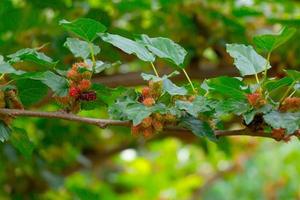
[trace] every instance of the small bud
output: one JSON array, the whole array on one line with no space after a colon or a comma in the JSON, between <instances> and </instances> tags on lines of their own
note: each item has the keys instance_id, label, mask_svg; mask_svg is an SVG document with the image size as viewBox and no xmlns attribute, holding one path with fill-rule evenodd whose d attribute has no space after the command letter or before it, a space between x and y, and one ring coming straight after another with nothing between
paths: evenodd
<instances>
[{"instance_id":1,"label":"small bud","mask_svg":"<svg viewBox=\"0 0 300 200\"><path fill-rule=\"evenodd\" d=\"M146 138L151 138L149 137L153 136L153 131L152 127L149 127L143 130L143 136Z\"/></svg>"},{"instance_id":2,"label":"small bud","mask_svg":"<svg viewBox=\"0 0 300 200\"><path fill-rule=\"evenodd\" d=\"M91 85L91 81L86 79L82 79L84 80L81 80L78 86L78 87L80 90L81 91L88 91L86 90L90 89Z\"/></svg>"},{"instance_id":3,"label":"small bud","mask_svg":"<svg viewBox=\"0 0 300 200\"><path fill-rule=\"evenodd\" d=\"M146 119L145 117L141 123L141 125L143 128L147 128L151 126L152 122L152 118L150 117L146 117Z\"/></svg>"},{"instance_id":4,"label":"small bud","mask_svg":"<svg viewBox=\"0 0 300 200\"><path fill-rule=\"evenodd\" d=\"M71 87L69 90L69 96L74 97L78 97L80 93L80 92L79 88L75 87Z\"/></svg>"},{"instance_id":5,"label":"small bud","mask_svg":"<svg viewBox=\"0 0 300 200\"><path fill-rule=\"evenodd\" d=\"M193 95L193 96L188 97L188 101L191 102L193 102L195 100L196 96Z\"/></svg>"},{"instance_id":6,"label":"small bud","mask_svg":"<svg viewBox=\"0 0 300 200\"><path fill-rule=\"evenodd\" d=\"M166 114L164 118L165 118L166 121L172 123L177 121L175 120L177 120L175 115L170 114Z\"/></svg>"},{"instance_id":7,"label":"small bud","mask_svg":"<svg viewBox=\"0 0 300 200\"><path fill-rule=\"evenodd\" d=\"M87 64L83 62L77 62L79 63L75 63L72 65L72 69L76 70L77 72L78 68L82 67L83 68L88 68L88 64Z\"/></svg>"},{"instance_id":8,"label":"small bud","mask_svg":"<svg viewBox=\"0 0 300 200\"><path fill-rule=\"evenodd\" d=\"M154 119L158 121L163 121L163 116L159 113L154 113L153 116Z\"/></svg>"},{"instance_id":9,"label":"small bud","mask_svg":"<svg viewBox=\"0 0 300 200\"><path fill-rule=\"evenodd\" d=\"M154 98L156 99L160 97L161 93L162 93L163 83L162 81L158 81L154 82L155 81L149 81L150 95Z\"/></svg>"},{"instance_id":10,"label":"small bud","mask_svg":"<svg viewBox=\"0 0 300 200\"><path fill-rule=\"evenodd\" d=\"M20 109L24 109L24 108L21 102L18 98L16 90L8 90L10 91L6 91L5 96L7 100L9 105L8 104L9 108Z\"/></svg>"},{"instance_id":11,"label":"small bud","mask_svg":"<svg viewBox=\"0 0 300 200\"><path fill-rule=\"evenodd\" d=\"M256 92L254 93L250 94L247 94L247 97L249 104L253 106L254 107L260 107L265 104L266 104L265 98L264 100L261 94L262 93Z\"/></svg>"},{"instance_id":12,"label":"small bud","mask_svg":"<svg viewBox=\"0 0 300 200\"><path fill-rule=\"evenodd\" d=\"M149 98L145 98L143 101L143 103L144 105L149 107L155 104L155 100L151 97L147 97Z\"/></svg>"},{"instance_id":13,"label":"small bud","mask_svg":"<svg viewBox=\"0 0 300 200\"><path fill-rule=\"evenodd\" d=\"M155 131L159 132L163 131L163 123L159 121L155 120L153 120L152 125Z\"/></svg>"},{"instance_id":14,"label":"small bud","mask_svg":"<svg viewBox=\"0 0 300 200\"><path fill-rule=\"evenodd\" d=\"M82 78L85 79L91 79L92 75L93 74L89 71L86 71L82 73Z\"/></svg>"},{"instance_id":15,"label":"small bud","mask_svg":"<svg viewBox=\"0 0 300 200\"><path fill-rule=\"evenodd\" d=\"M142 90L142 96L145 97L149 97L150 93L150 88L148 87L144 87Z\"/></svg>"},{"instance_id":16,"label":"small bud","mask_svg":"<svg viewBox=\"0 0 300 200\"><path fill-rule=\"evenodd\" d=\"M300 111L300 98L298 97L288 97L290 98L286 98L281 105L279 109L280 111L285 112L289 111L291 112Z\"/></svg>"},{"instance_id":17,"label":"small bud","mask_svg":"<svg viewBox=\"0 0 300 200\"><path fill-rule=\"evenodd\" d=\"M72 69L68 71L67 76L68 78L73 80L77 80L79 76L79 73L76 71Z\"/></svg>"}]
</instances>

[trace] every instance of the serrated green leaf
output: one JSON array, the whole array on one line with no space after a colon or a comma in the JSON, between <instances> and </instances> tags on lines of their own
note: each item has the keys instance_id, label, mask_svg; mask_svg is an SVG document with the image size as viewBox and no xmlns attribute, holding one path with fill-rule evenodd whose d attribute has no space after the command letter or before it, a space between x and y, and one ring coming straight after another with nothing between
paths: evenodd
<instances>
[{"instance_id":1,"label":"serrated green leaf","mask_svg":"<svg viewBox=\"0 0 300 200\"><path fill-rule=\"evenodd\" d=\"M280 32L279 34L272 34L258 35L254 37L253 41L257 48L269 52L275 51L274 50L286 42L296 33L296 29L294 28L283 28Z\"/></svg>"},{"instance_id":2,"label":"serrated green leaf","mask_svg":"<svg viewBox=\"0 0 300 200\"><path fill-rule=\"evenodd\" d=\"M253 48L252 46L248 46L240 44L227 44L226 46L226 50L234 60L234 65L239 69L240 73L242 76L258 74L266 69L270 69L271 67L268 61L257 53Z\"/></svg>"},{"instance_id":3,"label":"serrated green leaf","mask_svg":"<svg viewBox=\"0 0 300 200\"><path fill-rule=\"evenodd\" d=\"M75 34L85 40L91 42L97 37L97 33L102 33L106 31L106 27L102 24L99 22L92 19L86 18L80 18L71 22L66 20L62 20L58 23L61 25L67 30Z\"/></svg>"},{"instance_id":4,"label":"serrated green leaf","mask_svg":"<svg viewBox=\"0 0 300 200\"><path fill-rule=\"evenodd\" d=\"M206 112L211 110L211 109L208 104L208 103L205 98L201 96L197 96L193 102L177 100L175 103L175 105L178 109L183 110L184 110L191 115L195 117L198 117L199 113L201 113Z\"/></svg>"},{"instance_id":5,"label":"serrated green leaf","mask_svg":"<svg viewBox=\"0 0 300 200\"><path fill-rule=\"evenodd\" d=\"M142 75L143 80L147 81L151 81L149 80L156 82L161 81L164 79L162 77L158 77L152 74L142 73L141 72L141 77Z\"/></svg>"},{"instance_id":6,"label":"serrated green leaf","mask_svg":"<svg viewBox=\"0 0 300 200\"><path fill-rule=\"evenodd\" d=\"M43 53L37 51L37 49L33 49L27 48L26 49L22 49L13 54L8 55L7 57L10 58L9 62L12 63L20 62L25 61L33 62L40 65L44 66L53 67L58 63L54 61L49 57L47 56Z\"/></svg>"},{"instance_id":7,"label":"serrated green leaf","mask_svg":"<svg viewBox=\"0 0 300 200\"><path fill-rule=\"evenodd\" d=\"M133 103L135 104L128 105L126 110L127 116L129 120L132 120L133 124L133 125L137 125L141 123L142 121L142 120L151 115L152 112L151 109L150 109L142 104L137 103Z\"/></svg>"},{"instance_id":8,"label":"serrated green leaf","mask_svg":"<svg viewBox=\"0 0 300 200\"><path fill-rule=\"evenodd\" d=\"M21 101L24 106L29 106L38 102L46 95L47 95L48 89L44 84L37 80L25 79L21 79L16 81L16 85L18 89L18 94Z\"/></svg>"},{"instance_id":9,"label":"serrated green leaf","mask_svg":"<svg viewBox=\"0 0 300 200\"><path fill-rule=\"evenodd\" d=\"M196 136L201 137L206 137L213 141L216 141L216 137L213 131L207 122L202 121L192 116L187 115L187 116L181 118L180 121L179 126L181 126L192 131Z\"/></svg>"},{"instance_id":10,"label":"serrated green leaf","mask_svg":"<svg viewBox=\"0 0 300 200\"><path fill-rule=\"evenodd\" d=\"M290 113L282 113L277 111L273 111L269 113L265 115L264 114L264 118L265 122L275 129L282 128L286 129L287 133L290 134L294 133L295 131L300 129L300 112Z\"/></svg>"},{"instance_id":11,"label":"serrated green leaf","mask_svg":"<svg viewBox=\"0 0 300 200\"><path fill-rule=\"evenodd\" d=\"M247 125L251 123L254 118L256 114L261 114L259 113L265 114L271 111L272 110L272 106L268 104L258 109L253 109L245 113L243 113L243 117L245 122Z\"/></svg>"},{"instance_id":12,"label":"serrated green leaf","mask_svg":"<svg viewBox=\"0 0 300 200\"><path fill-rule=\"evenodd\" d=\"M111 88L109 88L104 85L100 84L93 84L92 86L92 90L94 90L97 94L97 99L101 100L103 102L108 105L114 104L116 99L121 96L128 91L128 89L123 87Z\"/></svg>"},{"instance_id":13,"label":"serrated green leaf","mask_svg":"<svg viewBox=\"0 0 300 200\"><path fill-rule=\"evenodd\" d=\"M138 40L138 42L142 44L148 48L153 54L161 58L162 58L166 59L183 69L184 67L184 61L187 54L187 51L182 47L176 43L171 40L167 38L160 37L152 38L144 34L143 33Z\"/></svg>"},{"instance_id":14,"label":"serrated green leaf","mask_svg":"<svg viewBox=\"0 0 300 200\"><path fill-rule=\"evenodd\" d=\"M3 74L13 74L20 75L24 73L25 73L25 72L21 70L17 70L12 66L8 63L2 62L4 63L0 63L0 73Z\"/></svg>"},{"instance_id":15,"label":"serrated green leaf","mask_svg":"<svg viewBox=\"0 0 300 200\"><path fill-rule=\"evenodd\" d=\"M150 80L155 82L162 81L165 79L167 79L175 76L181 74L177 71L173 71L173 72L167 75L163 75L162 77L158 77L152 74L142 73L141 74L141 75L143 79L143 80L147 81L151 81Z\"/></svg>"},{"instance_id":16,"label":"serrated green leaf","mask_svg":"<svg viewBox=\"0 0 300 200\"><path fill-rule=\"evenodd\" d=\"M104 41L109 43L125 52L125 53L130 54L134 54L140 59L147 62L154 62L155 58L152 53L151 53L141 44L137 42L121 36L119 35L112 34L106 33L100 33L102 34L98 34L101 38Z\"/></svg>"},{"instance_id":17,"label":"serrated green leaf","mask_svg":"<svg viewBox=\"0 0 300 200\"><path fill-rule=\"evenodd\" d=\"M164 79L163 82L163 90L167 92L169 94L173 96L176 95L185 95L187 94L187 90L183 87L180 87L176 85L173 83L172 82L172 81L168 79Z\"/></svg>"},{"instance_id":18,"label":"serrated green leaf","mask_svg":"<svg viewBox=\"0 0 300 200\"><path fill-rule=\"evenodd\" d=\"M0 121L0 141L3 142L9 139L11 131L11 129L2 121Z\"/></svg>"},{"instance_id":19,"label":"serrated green leaf","mask_svg":"<svg viewBox=\"0 0 300 200\"><path fill-rule=\"evenodd\" d=\"M120 61L119 61L112 63L104 62L99 60L97 61L96 62L94 68L95 71L93 72L96 74L100 73L105 70L112 67L116 66L120 64ZM89 71L90 71L94 70L91 68L93 68L93 64L92 60L88 59L86 59L85 62L89 67L88 66Z\"/></svg>"},{"instance_id":20,"label":"serrated green leaf","mask_svg":"<svg viewBox=\"0 0 300 200\"><path fill-rule=\"evenodd\" d=\"M18 151L26 158L29 159L31 156L34 149L34 145L29 139L25 130L23 129L18 128L14 127L11 135L10 140L15 148L19 150Z\"/></svg>"},{"instance_id":21,"label":"serrated green leaf","mask_svg":"<svg viewBox=\"0 0 300 200\"><path fill-rule=\"evenodd\" d=\"M224 96L225 98L240 99L245 99L248 91L244 88L246 87L244 83L240 80L236 78L224 76L219 77L210 79L209 79L205 81L207 89L211 92L220 95Z\"/></svg>"},{"instance_id":22,"label":"serrated green leaf","mask_svg":"<svg viewBox=\"0 0 300 200\"><path fill-rule=\"evenodd\" d=\"M243 113L247 112L250 108L249 104L245 101L247 100L226 99L226 100L221 101L216 104L215 109L217 116L223 115L225 114L229 114L234 113L232 114L240 115Z\"/></svg>"},{"instance_id":23,"label":"serrated green leaf","mask_svg":"<svg viewBox=\"0 0 300 200\"><path fill-rule=\"evenodd\" d=\"M69 88L67 80L65 78L54 73L49 71L46 71L46 72L30 74L29 73L28 77L34 80L39 80L50 88L54 92L56 96L66 96L68 93Z\"/></svg>"},{"instance_id":24,"label":"serrated green leaf","mask_svg":"<svg viewBox=\"0 0 300 200\"><path fill-rule=\"evenodd\" d=\"M95 56L96 55L100 52L100 48L97 46L93 44L91 44L85 41L80 40L76 38L67 38L66 43L65 41L64 46L68 48L72 53L75 57L79 57L85 59L89 57L91 53L91 48L93 48L93 52Z\"/></svg>"}]
</instances>

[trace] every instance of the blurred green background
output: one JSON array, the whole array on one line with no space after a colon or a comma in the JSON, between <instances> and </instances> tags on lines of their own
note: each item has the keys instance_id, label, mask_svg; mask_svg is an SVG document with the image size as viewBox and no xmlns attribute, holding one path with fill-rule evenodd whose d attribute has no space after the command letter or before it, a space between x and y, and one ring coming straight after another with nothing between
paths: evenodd
<instances>
[{"instance_id":1,"label":"blurred green background","mask_svg":"<svg viewBox=\"0 0 300 200\"><path fill-rule=\"evenodd\" d=\"M86 125L56 120L18 118L15 122L16 126L25 128L33 145L33 155L30 159L23 156L9 143L0 143L0 199L76 199L167 200L204 199L213 200L226 199L230 200L237 199L300 199L300 182L299 142L295 139L288 143L280 143L266 139L240 137L223 139L216 143L199 138L162 134L150 140L133 138L128 128L114 128L102 130ZM277 32L284 26L292 26L298 28L300 24L300 5L299 1L278 0L274 1L240 0L86 0L0 0L0 54L8 55L21 48L46 46L41 50L59 62L59 68L69 68L75 60L63 45L68 34L58 24L59 20L64 19L72 20L81 17L93 18L107 26L110 32L132 37L136 34L145 33L153 37L161 36L168 37L177 42L188 50L187 68L195 82L201 82L203 78L224 75L238 75L224 47L226 43L239 43L252 44L252 36L262 33ZM139 76L139 71L151 71L149 66L97 40L102 50L97 59L110 62L121 61L122 64L106 71L94 78L94 82L100 82L112 87L119 85L137 87L143 84ZM281 77L284 67L299 70L300 59L298 58L300 46L298 39L300 34L298 30L296 36L286 44L274 52L271 59L273 75ZM107 111L102 108L92 111L84 111L79 115L107 118ZM32 107L32 109L56 110L56 105L45 105L44 101ZM157 63L162 74L169 70L165 63ZM19 67L38 69L36 66L24 65Z\"/></svg>"}]
</instances>

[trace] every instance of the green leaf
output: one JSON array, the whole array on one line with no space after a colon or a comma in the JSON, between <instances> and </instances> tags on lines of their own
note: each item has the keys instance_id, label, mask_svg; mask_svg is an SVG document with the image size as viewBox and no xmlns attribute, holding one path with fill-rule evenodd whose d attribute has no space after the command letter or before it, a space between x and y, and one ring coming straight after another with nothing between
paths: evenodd
<instances>
[{"instance_id":1,"label":"green leaf","mask_svg":"<svg viewBox=\"0 0 300 200\"><path fill-rule=\"evenodd\" d=\"M54 73L49 71L45 71L47 72L40 73L36 73L28 77L34 80L39 80L46 85L58 96L66 96L68 93L69 88L67 80L65 78Z\"/></svg>"},{"instance_id":2,"label":"green leaf","mask_svg":"<svg viewBox=\"0 0 300 200\"><path fill-rule=\"evenodd\" d=\"M10 139L13 145L25 158L29 159L31 156L34 149L34 145L29 139L25 130L18 128L14 127L13 131L11 135Z\"/></svg>"},{"instance_id":3,"label":"green leaf","mask_svg":"<svg viewBox=\"0 0 300 200\"><path fill-rule=\"evenodd\" d=\"M141 73L141 75L143 79L143 80L147 81L151 81L150 80L155 82L162 81L165 79L167 79L175 76L181 74L177 71L173 71L173 72L167 75L163 75L162 77L158 77L152 74Z\"/></svg>"},{"instance_id":4,"label":"green leaf","mask_svg":"<svg viewBox=\"0 0 300 200\"><path fill-rule=\"evenodd\" d=\"M213 131L207 122L202 121L192 116L187 115L187 116L181 118L179 125L192 131L196 136L201 137L208 137L210 140L215 141L217 140Z\"/></svg>"},{"instance_id":5,"label":"green leaf","mask_svg":"<svg viewBox=\"0 0 300 200\"><path fill-rule=\"evenodd\" d=\"M119 35L112 34L106 33L100 33L102 34L98 34L102 39L104 41L109 43L125 52L125 53L130 54L134 54L140 59L147 62L154 62L155 60L155 58L152 53L151 53L141 44L137 42L121 36Z\"/></svg>"},{"instance_id":6,"label":"green leaf","mask_svg":"<svg viewBox=\"0 0 300 200\"><path fill-rule=\"evenodd\" d=\"M102 24L99 22L92 19L86 18L79 18L74 21L70 22L66 20L62 20L58 23L61 25L67 30L75 34L85 40L91 42L97 37L97 33L102 33L106 31L106 27Z\"/></svg>"},{"instance_id":7,"label":"green leaf","mask_svg":"<svg viewBox=\"0 0 300 200\"><path fill-rule=\"evenodd\" d=\"M25 72L21 70L17 70L12 66L8 63L2 62L4 63L0 63L0 73L2 74L6 73L4 74L12 74L21 75L21 74L25 73Z\"/></svg>"},{"instance_id":8,"label":"green leaf","mask_svg":"<svg viewBox=\"0 0 300 200\"><path fill-rule=\"evenodd\" d=\"M169 94L173 96L176 95L185 95L187 94L187 90L183 87L180 87L176 85L173 83L172 82L172 81L168 79L164 79L163 82L163 90L167 92Z\"/></svg>"},{"instance_id":9,"label":"green leaf","mask_svg":"<svg viewBox=\"0 0 300 200\"><path fill-rule=\"evenodd\" d=\"M40 65L50 67L54 67L57 63L43 53L37 51L37 49L33 49L27 48L26 49L22 49L13 54L8 55L7 57L10 58L9 62L12 63L20 62L25 61L33 62Z\"/></svg>"},{"instance_id":10,"label":"green leaf","mask_svg":"<svg viewBox=\"0 0 300 200\"><path fill-rule=\"evenodd\" d=\"M143 80L147 81L151 81L149 80L156 82L161 81L164 79L162 77L158 77L152 74L142 73L141 72L141 77L142 75Z\"/></svg>"},{"instance_id":11,"label":"green leaf","mask_svg":"<svg viewBox=\"0 0 300 200\"><path fill-rule=\"evenodd\" d=\"M109 107L109 112L111 117L115 119L124 120L132 120L134 126L142 122L143 119L151 115L152 111L149 107L144 106L143 104L139 103L128 97L125 97L127 98L118 101Z\"/></svg>"},{"instance_id":12,"label":"green leaf","mask_svg":"<svg viewBox=\"0 0 300 200\"><path fill-rule=\"evenodd\" d=\"M264 86L264 88L266 88L269 92L273 92L271 91L277 90L281 88L286 87L292 84L293 83L293 79L289 77L284 77L284 78L277 80L276 79L274 80L267 81Z\"/></svg>"},{"instance_id":13,"label":"green leaf","mask_svg":"<svg viewBox=\"0 0 300 200\"><path fill-rule=\"evenodd\" d=\"M211 109L208 104L205 98L201 96L197 96L193 102L177 100L175 103L175 105L178 109L183 110L184 110L191 115L195 117L198 117L199 113L201 113L206 112L211 110Z\"/></svg>"},{"instance_id":14,"label":"green leaf","mask_svg":"<svg viewBox=\"0 0 300 200\"><path fill-rule=\"evenodd\" d=\"M226 47L227 52L231 55L230 56L234 58L234 64L238 69L240 72L242 76L251 75L257 74L263 71L267 68L267 69L271 68L271 67L268 61L257 53L253 48L252 46L248 46L240 44L227 44Z\"/></svg>"},{"instance_id":15,"label":"green leaf","mask_svg":"<svg viewBox=\"0 0 300 200\"><path fill-rule=\"evenodd\" d=\"M105 70L112 67L120 65L120 61L119 61L112 63L105 62L98 60L97 60L94 67L95 69L94 73L96 74L100 73ZM93 64L92 60L88 59L87 60L86 58L85 63L88 64L89 68L87 68L91 71L92 71L93 65Z\"/></svg>"},{"instance_id":16,"label":"green leaf","mask_svg":"<svg viewBox=\"0 0 300 200\"><path fill-rule=\"evenodd\" d=\"M277 111L273 111L269 113L265 115L264 114L264 118L265 122L275 129L282 128L286 129L287 133L290 134L294 133L295 131L300 129L300 112L290 113L282 113Z\"/></svg>"},{"instance_id":17,"label":"green leaf","mask_svg":"<svg viewBox=\"0 0 300 200\"><path fill-rule=\"evenodd\" d=\"M144 34L143 35L142 34L138 40L138 42L139 42L145 46L155 55L161 58L163 58L168 60L183 69L184 67L184 61L187 54L187 51L182 47L176 43L171 40L170 39L161 37L151 38Z\"/></svg>"},{"instance_id":18,"label":"green leaf","mask_svg":"<svg viewBox=\"0 0 300 200\"><path fill-rule=\"evenodd\" d=\"M132 120L133 124L133 125L137 125L141 123L142 121L142 120L151 115L152 112L151 109L150 109L142 104L136 103L129 105L127 107L126 113L129 120Z\"/></svg>"},{"instance_id":19,"label":"green leaf","mask_svg":"<svg viewBox=\"0 0 300 200\"><path fill-rule=\"evenodd\" d=\"M93 44L91 44L85 41L80 40L76 38L67 38L66 43L65 41L64 46L68 48L72 53L75 57L79 57L85 59L89 57L91 53L91 48L93 48L94 55L96 55L100 52L100 48L97 46Z\"/></svg>"},{"instance_id":20,"label":"green leaf","mask_svg":"<svg viewBox=\"0 0 300 200\"><path fill-rule=\"evenodd\" d=\"M29 106L33 104L38 103L46 94L47 96L48 89L44 84L37 80L25 79L21 79L16 81L16 85L18 89L18 94L21 101L24 106Z\"/></svg>"},{"instance_id":21,"label":"green leaf","mask_svg":"<svg viewBox=\"0 0 300 200\"><path fill-rule=\"evenodd\" d=\"M256 114L261 114L259 113L265 114L271 111L272 107L272 106L268 104L258 109L253 109L245 113L243 113L243 117L245 122L247 125L251 123L254 118Z\"/></svg>"},{"instance_id":22,"label":"green leaf","mask_svg":"<svg viewBox=\"0 0 300 200\"><path fill-rule=\"evenodd\" d=\"M0 141L3 142L7 140L8 140L9 136L10 136L11 130L3 121L0 121Z\"/></svg>"},{"instance_id":23,"label":"green leaf","mask_svg":"<svg viewBox=\"0 0 300 200\"><path fill-rule=\"evenodd\" d=\"M295 81L300 81L300 72L295 70L286 70L287 76L291 78Z\"/></svg>"},{"instance_id":24,"label":"green leaf","mask_svg":"<svg viewBox=\"0 0 300 200\"><path fill-rule=\"evenodd\" d=\"M283 28L280 32L279 34L272 34L258 35L254 37L253 41L256 46L260 49L271 53L274 50L286 42L296 33L296 29L294 28Z\"/></svg>"},{"instance_id":25,"label":"green leaf","mask_svg":"<svg viewBox=\"0 0 300 200\"><path fill-rule=\"evenodd\" d=\"M240 99L246 99L246 95L248 91L244 88L246 87L244 83L240 80L236 78L224 76L219 77L210 79L209 79L205 81L207 89L211 92L220 95L224 96L225 98Z\"/></svg>"},{"instance_id":26,"label":"green leaf","mask_svg":"<svg viewBox=\"0 0 300 200\"><path fill-rule=\"evenodd\" d=\"M230 114L232 113L237 115L241 115L241 114L246 112L250 109L249 105L245 100L227 99L226 100L220 101L216 104L215 108L217 116L223 115L226 114Z\"/></svg>"}]
</instances>

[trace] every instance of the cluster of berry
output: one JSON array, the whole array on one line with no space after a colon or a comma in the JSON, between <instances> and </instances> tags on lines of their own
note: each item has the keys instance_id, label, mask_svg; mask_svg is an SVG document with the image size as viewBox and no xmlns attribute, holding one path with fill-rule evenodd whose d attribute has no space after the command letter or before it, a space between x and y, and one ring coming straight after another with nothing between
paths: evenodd
<instances>
[{"instance_id":1,"label":"cluster of berry","mask_svg":"<svg viewBox=\"0 0 300 200\"><path fill-rule=\"evenodd\" d=\"M17 92L15 89L9 89L11 90L2 91L1 89L0 94L0 108L7 108L20 109L24 109L24 108L21 102L18 97Z\"/></svg>"},{"instance_id":2,"label":"cluster of berry","mask_svg":"<svg viewBox=\"0 0 300 200\"><path fill-rule=\"evenodd\" d=\"M288 97L282 102L279 108L280 111L283 112L295 112L300 111L300 98L298 97ZM279 140L283 140L283 141L287 142L290 140L291 136L286 134L286 130L282 128L278 128L280 129L273 129L271 134L275 139L279 141ZM300 131L298 131L296 135L298 138L300 135Z\"/></svg>"},{"instance_id":3,"label":"cluster of berry","mask_svg":"<svg viewBox=\"0 0 300 200\"><path fill-rule=\"evenodd\" d=\"M5 108L20 109L24 109L24 108L21 102L18 97L17 92L15 89L11 89L4 91L0 90L0 108ZM8 115L1 114L0 117L1 120L8 125L11 123L12 119L12 117Z\"/></svg>"},{"instance_id":4,"label":"cluster of berry","mask_svg":"<svg viewBox=\"0 0 300 200\"><path fill-rule=\"evenodd\" d=\"M300 98L298 97L288 97L280 104L279 111L284 112L295 112L300 110ZM254 92L256 93L248 94L247 97L248 101L250 105L251 105L255 108L259 108L266 104L266 101L263 96L260 92ZM280 129L272 129L272 130L271 134L273 138L279 141L281 140L286 141L286 142L290 140L291 135L286 135L286 130L282 128L278 128ZM261 117L260 124L256 124L255 127L257 130L257 127L261 127L263 130L264 122L262 118L263 117ZM255 116L257 118L261 116L259 116Z\"/></svg>"},{"instance_id":5,"label":"cluster of berry","mask_svg":"<svg viewBox=\"0 0 300 200\"><path fill-rule=\"evenodd\" d=\"M282 141L282 140L286 142L290 141L291 137L291 135L287 135L286 132L286 130L282 128L277 128L279 129L272 129L272 130L271 134L274 139L278 141Z\"/></svg>"},{"instance_id":6,"label":"cluster of berry","mask_svg":"<svg viewBox=\"0 0 300 200\"><path fill-rule=\"evenodd\" d=\"M139 124L135 126L132 126L131 131L134 136L138 136L142 134L144 137L148 138L152 136L156 133L161 132L166 125L176 124L177 120L176 116L171 114L167 114L153 113L151 116L147 117ZM150 81L148 86L144 87L141 92L140 99L139 97L139 102L143 103L145 106L150 107L154 105L159 97L161 96L162 92L162 83L161 81L153 82L155 81Z\"/></svg>"},{"instance_id":7,"label":"cluster of berry","mask_svg":"<svg viewBox=\"0 0 300 200\"><path fill-rule=\"evenodd\" d=\"M286 98L280 106L279 110L283 112L293 112L300 111L300 98L298 97L289 97L287 98Z\"/></svg>"},{"instance_id":8,"label":"cluster of berry","mask_svg":"<svg viewBox=\"0 0 300 200\"><path fill-rule=\"evenodd\" d=\"M57 97L57 101L66 107L67 111L70 112L77 113L80 109L80 101L92 101L96 100L96 92L91 90L91 82L92 72L88 70L88 66L87 64L83 62L79 62L72 65L72 68L68 71L67 76L69 83L70 87L69 88L69 93L67 96L63 97Z\"/></svg>"}]
</instances>

